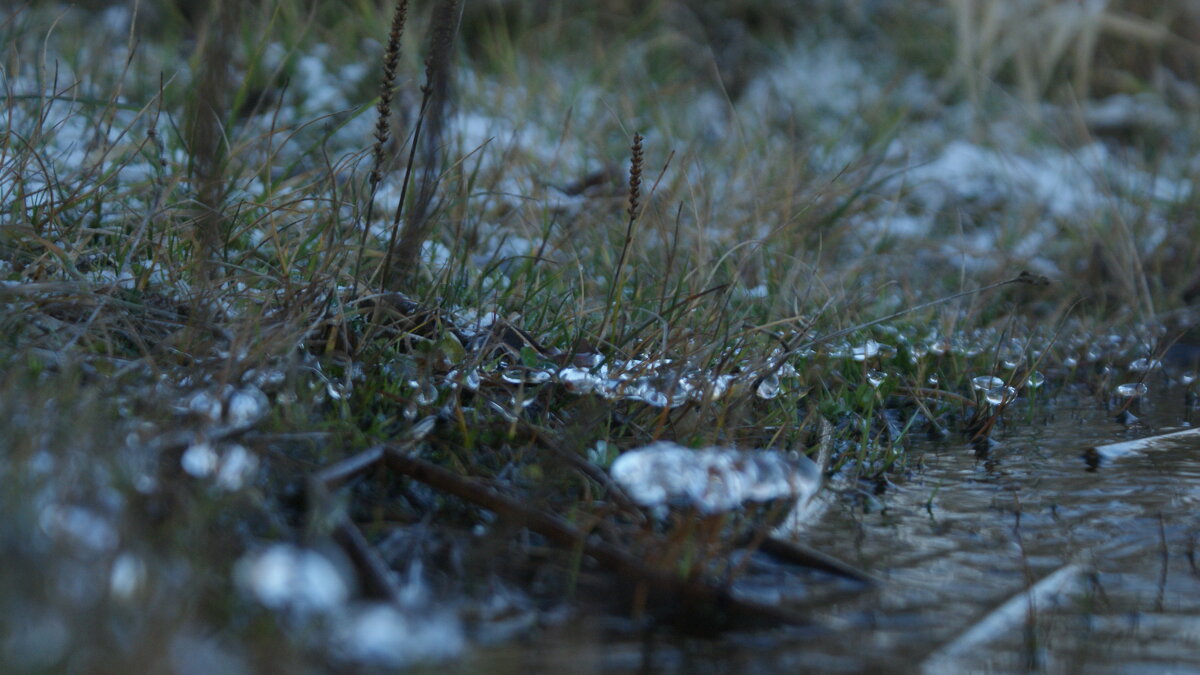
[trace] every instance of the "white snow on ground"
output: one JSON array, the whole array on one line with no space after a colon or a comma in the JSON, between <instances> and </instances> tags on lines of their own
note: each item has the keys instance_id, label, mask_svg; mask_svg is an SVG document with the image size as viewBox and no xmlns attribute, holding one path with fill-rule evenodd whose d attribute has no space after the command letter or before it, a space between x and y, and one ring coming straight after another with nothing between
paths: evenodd
<instances>
[{"instance_id":1,"label":"white snow on ground","mask_svg":"<svg viewBox=\"0 0 1200 675\"><path fill-rule=\"evenodd\" d=\"M750 214L746 199L721 196L754 195L756 179L723 173L718 153L735 122L765 153L803 153L813 170L834 175L861 158L872 110L920 111L883 150L884 160L875 175L888 177L871 189L871 209L853 214L861 246L868 248L882 236L898 239L937 237L938 247L956 258L966 254L984 266L998 245L1010 256L1035 260L1045 269L1055 268L1053 245L1060 230L1117 217L1140 225L1134 236L1139 247L1154 246L1166 237L1163 210L1191 193L1186 157L1169 160L1155 172L1142 169L1100 141L1072 148L1028 141L1028 130L1040 124L1016 111L1002 111L981 130L968 128L964 106L941 107L930 82L920 74L907 74L884 52L865 53L861 47L835 36L821 43L796 45L748 86L730 121L728 104L710 92L697 92L692 113L661 128L642 129L657 148L694 148L700 158L686 169L719 210L697 226L719 233L724 222L744 222ZM622 94L591 89L572 81L570 73L550 73L551 92L537 92L463 68L455 85L460 96L446 134L449 149L483 174L505 168L503 178L486 193L468 197L498 210L540 208L576 211L587 206L584 197L564 195L553 187L625 157L600 157L588 129L564 129L566 111L528 105L534 99L574 108L575 119L594 119ZM59 89L67 92L55 101L15 100L7 112L7 127L35 144L41 162L14 163L14 150L0 160L0 196L9 202L23 193L27 208L48 204L50 180L67 185L97 163L101 171L120 170L118 184L148 182L159 169L133 147L144 139L146 121L130 110L117 110L110 127L100 125L95 107L71 98L102 95L86 78L66 88L79 74L58 63ZM299 132L279 149L275 164L284 166L316 147L313 141L328 133L322 150L335 162L370 148L374 114L361 92L373 91L374 61L337 65L325 45L294 56L293 80L281 108L243 122L246 137L280 126ZM1160 102L1145 94L1086 104L1083 117L1104 128L1140 123L1168 129L1176 120ZM492 254L478 264L537 251L540 235L497 222L479 234ZM402 171L391 171L378 188L372 232L381 239L390 236L391 214L399 198ZM0 91L7 97L45 92L34 72L0 72ZM103 223L118 223L149 208L135 194L104 205ZM110 10L98 25L122 45L127 37L128 15ZM236 186L232 197L253 203L274 189L261 182ZM284 46L268 45L262 65L272 69L290 57ZM337 128L305 124L324 115L353 111L359 114L336 119ZM436 242L427 247L431 261L444 266L448 249ZM176 141L169 162L178 171L187 163ZM1020 213L1021 232L1002 232ZM793 148L797 128L808 147ZM186 86L185 70L171 86ZM102 157L98 149L111 145L118 148ZM261 243L266 235L249 233L250 240ZM775 225L765 221L762 235Z\"/></svg>"},{"instance_id":2,"label":"white snow on ground","mask_svg":"<svg viewBox=\"0 0 1200 675\"><path fill-rule=\"evenodd\" d=\"M883 237L931 242L931 254L983 269L1002 255L1027 260L1035 271L1056 271L1055 244L1061 227L1091 227L1113 217L1140 223L1136 244L1156 247L1166 235L1165 210L1190 195L1188 158L1174 158L1155 173L1140 168L1099 141L1074 148L1030 143L1012 131L1027 123L1008 113L977 134L968 134L959 108L939 110L930 83L914 75L891 87L895 66L866 60L850 44L836 41L798 47L751 86L734 111L750 141L775 153L795 152L789 130L800 126L816 148L809 162L832 176L861 156L866 112L881 106L921 109L924 118L905 127L887 149L868 211L854 215L856 244L867 248ZM1 121L6 132L33 145L38 161L24 161L21 145L12 143L0 159L0 228L10 223L11 205L22 195L21 209L43 208L77 183L90 190L97 174L117 173L110 185L116 191L153 180L161 169L137 148L145 136L145 119L124 108L102 123L94 100L106 94L91 83L64 66L59 69L59 99L15 98L48 92L44 81L29 73L0 72L0 95L9 103ZM416 601L413 607L356 604L348 576L320 552L279 545L249 554L233 572L243 589L265 606L285 611L318 613L332 620L331 641L345 658L370 665L401 666L457 654L465 643L462 625L452 613L428 615ZM546 188L561 176L578 177L598 167L588 128L566 133L560 124L565 111L543 111L542 119L522 119L535 92L464 71L458 80L461 102L446 134L452 150L472 157L482 172L512 168L488 194L468 197L519 208L586 208L587 200ZM278 166L309 160L318 146L336 163L369 147L374 119L369 107L334 131L308 121L369 104L358 99L373 64L334 65L327 49L320 47L296 57L293 90L280 110L238 122L247 139L282 126L296 138L276 147ZM693 146L707 164L690 167L697 189L732 195L753 191L754 183L740 175L730 177L718 151L730 112L720 99L702 93L689 120L645 130L657 147ZM51 535L103 553L115 550L114 529L104 515L64 503L42 510L39 525ZM539 239L506 223L493 223L481 235L486 254L473 259L480 266L537 252ZM190 472L214 477L219 486L236 490L254 469L248 455L236 445L224 455L195 453ZM177 283L173 272L159 263L138 272L99 265L84 274L90 280L129 288L142 273L158 284ZM102 202L99 226L138 224L151 206L135 193ZM713 198L713 214L696 228L718 240L725 223L746 221L745 200ZM399 192L399 172L393 172L380 187L374 235L386 238ZM1113 126L1125 124L1144 102L1115 100L1091 108L1093 122ZM273 187L257 178L233 188L233 198L252 202L268 194L283 196L294 186ZM591 119L610 92L584 90L571 98L581 119ZM451 248L434 239L423 247L426 264L436 270L450 263ZM168 170L183 173L187 160L165 121L160 128L169 143ZM477 331L498 319L495 314L465 308L459 325ZM744 490L795 488L769 471ZM110 12L100 24L120 41L128 19ZM135 561L132 568L114 576L114 588L134 588L139 581ZM768 297L766 284L746 285L742 298ZM270 232L247 232L247 239L267 251ZM679 389L652 390L649 384L636 395L666 397ZM188 200L186 184L179 184L174 200ZM0 260L0 274L16 276L11 266ZM720 454L714 462L728 464L742 459ZM268 60L287 56L277 46ZM1009 226L1027 217L1018 232ZM184 75L170 86L187 86ZM706 392L728 384L715 381Z\"/></svg>"},{"instance_id":3,"label":"white snow on ground","mask_svg":"<svg viewBox=\"0 0 1200 675\"><path fill-rule=\"evenodd\" d=\"M864 54L862 48L834 38L826 44L800 44L751 86L738 111L750 125L801 128L819 151L809 154L814 166L837 172L861 157L862 118L878 108L921 112L916 121L906 124L887 148L885 162L875 173L889 178L871 192L877 205L865 214L855 214L862 247L869 248L882 236L902 239L934 237L947 256L982 272L996 263L999 248L1006 257L1024 259L1033 268L1048 272L1057 270L1054 245L1063 229L1089 227L1116 218L1141 225L1133 235L1142 250L1158 245L1168 235L1162 210L1187 198L1192 189L1186 158L1173 158L1154 170L1144 169L1099 141L1076 147L1027 141L1031 130L1043 130L1047 122L1036 120L1017 106L994 115L981 129L971 129L965 103L943 108L934 97L932 84L919 75L905 75L895 87L898 68L885 53ZM1169 109L1151 96L1113 98L1086 106L1084 118L1104 128L1130 124L1167 130L1177 121ZM1035 221L1013 233L1013 218L1031 218Z\"/></svg>"}]
</instances>

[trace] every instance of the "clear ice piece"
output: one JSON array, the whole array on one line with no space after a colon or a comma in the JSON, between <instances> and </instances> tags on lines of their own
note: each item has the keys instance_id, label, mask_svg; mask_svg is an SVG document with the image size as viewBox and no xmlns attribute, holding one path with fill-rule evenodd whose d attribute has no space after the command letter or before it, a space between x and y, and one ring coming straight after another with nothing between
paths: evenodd
<instances>
[{"instance_id":1,"label":"clear ice piece","mask_svg":"<svg viewBox=\"0 0 1200 675\"><path fill-rule=\"evenodd\" d=\"M805 501L819 488L820 476L816 466L809 458L772 451L743 451L716 447L692 449L667 441L660 441L624 453L612 463L611 476L637 502L645 507L689 506L705 513L718 513L732 510L747 502L761 502L781 498Z\"/></svg>"}]
</instances>

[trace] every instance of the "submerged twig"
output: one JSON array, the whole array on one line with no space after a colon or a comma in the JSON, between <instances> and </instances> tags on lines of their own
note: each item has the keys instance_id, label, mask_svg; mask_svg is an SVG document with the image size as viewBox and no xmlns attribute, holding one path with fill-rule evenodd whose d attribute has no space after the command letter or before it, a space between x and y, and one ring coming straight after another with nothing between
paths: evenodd
<instances>
[{"instance_id":1,"label":"submerged twig","mask_svg":"<svg viewBox=\"0 0 1200 675\"><path fill-rule=\"evenodd\" d=\"M947 673L962 672L962 659L981 646L1027 621L1038 612L1043 610L1058 596L1071 593L1086 569L1081 565L1072 563L1063 566L1026 589L1020 592L986 615L928 657L921 666L921 673Z\"/></svg>"},{"instance_id":2,"label":"submerged twig","mask_svg":"<svg viewBox=\"0 0 1200 675\"><path fill-rule=\"evenodd\" d=\"M772 536L762 539L759 550L779 560L807 568L815 569L848 579L868 584L874 584L878 581L867 572L834 557L796 541Z\"/></svg>"},{"instance_id":3,"label":"submerged twig","mask_svg":"<svg viewBox=\"0 0 1200 675\"><path fill-rule=\"evenodd\" d=\"M313 480L321 487L327 490L332 490L341 486L378 465L383 455L383 447L374 447L335 463L323 469L313 476Z\"/></svg>"},{"instance_id":4,"label":"submerged twig","mask_svg":"<svg viewBox=\"0 0 1200 675\"><path fill-rule=\"evenodd\" d=\"M370 595L382 599L395 602L401 598L401 592L392 571L365 538L357 526L344 515L337 519L333 532L333 539L344 549L362 580L363 589Z\"/></svg>"},{"instance_id":5,"label":"submerged twig","mask_svg":"<svg viewBox=\"0 0 1200 675\"><path fill-rule=\"evenodd\" d=\"M392 572L365 538L357 526L343 514L336 517L332 534L334 539L345 551L358 573L365 591L371 595L394 602L401 596ZM383 455L383 448L374 447L335 463L313 475L309 484L310 499L314 502L325 501L329 492L372 469L379 466Z\"/></svg>"}]
</instances>

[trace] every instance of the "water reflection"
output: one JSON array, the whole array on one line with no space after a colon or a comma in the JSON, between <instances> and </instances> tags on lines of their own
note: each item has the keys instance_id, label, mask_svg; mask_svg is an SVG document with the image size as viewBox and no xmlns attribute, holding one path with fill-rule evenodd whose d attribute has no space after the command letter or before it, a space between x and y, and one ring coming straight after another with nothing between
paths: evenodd
<instances>
[{"instance_id":1,"label":"water reflection","mask_svg":"<svg viewBox=\"0 0 1200 675\"><path fill-rule=\"evenodd\" d=\"M1190 672L1200 651L1200 524L1195 517L1200 498L1200 440L1125 454L1090 473L1080 455L1085 448L1175 430L1185 423L1190 413L1179 391L1151 397L1143 416L1148 427L1130 430L1116 423L1097 402L1048 401L1048 424L1026 423L997 430L995 446L980 460L960 436L918 442L912 451L924 456L922 472L897 477L884 493L866 498L856 485L836 483L822 495L829 509L799 537L803 542L870 571L883 580L874 590L855 594L821 593L830 581L810 576L765 576L755 566L738 584L750 596L787 598L808 608L821 627L817 629L726 636L714 642L651 634L610 643L592 633L556 636L556 647L538 649L537 655L512 647L484 653L488 663L544 670L590 663L591 672L701 668L733 671L914 672L1044 671L1053 672ZM1029 603L1029 587L1039 589Z\"/></svg>"}]
</instances>

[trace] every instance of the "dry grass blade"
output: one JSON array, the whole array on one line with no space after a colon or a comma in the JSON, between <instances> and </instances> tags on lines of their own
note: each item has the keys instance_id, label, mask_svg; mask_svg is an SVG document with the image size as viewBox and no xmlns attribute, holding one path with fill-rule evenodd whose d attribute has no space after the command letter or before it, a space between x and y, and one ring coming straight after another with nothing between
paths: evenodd
<instances>
[{"instance_id":1,"label":"dry grass blade","mask_svg":"<svg viewBox=\"0 0 1200 675\"><path fill-rule=\"evenodd\" d=\"M1158 52L1166 46L1194 58L1197 46L1172 34L1169 20L1179 9L1156 9L1152 17L1140 17L1134 12L1148 9L1133 3L1105 0L1098 2L1077 2L1069 0L1033 0L1029 2L1012 2L1008 0L947 0L955 19L956 61L952 78L964 86L973 105L978 107L989 87L1009 68L1014 72L1017 87L1028 102L1034 101L1045 93L1063 70L1068 71L1074 97L1086 98L1093 87L1097 58L1105 41L1117 41L1132 60L1139 47Z\"/></svg>"}]
</instances>

